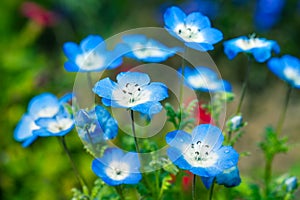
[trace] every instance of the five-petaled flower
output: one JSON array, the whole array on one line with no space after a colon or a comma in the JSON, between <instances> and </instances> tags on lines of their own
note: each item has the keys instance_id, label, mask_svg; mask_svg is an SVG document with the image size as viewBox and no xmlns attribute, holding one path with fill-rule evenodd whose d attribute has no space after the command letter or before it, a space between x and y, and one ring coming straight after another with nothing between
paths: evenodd
<instances>
[{"instance_id":1,"label":"five-petaled flower","mask_svg":"<svg viewBox=\"0 0 300 200\"><path fill-rule=\"evenodd\" d=\"M112 139L116 137L118 132L118 127L117 122L110 114L106 109L101 106L97 105L92 109L88 111L84 109L81 109L76 113L75 120L76 125L79 136L83 139L88 142L95 143L105 140L107 140Z\"/></svg>"},{"instance_id":2,"label":"five-petaled flower","mask_svg":"<svg viewBox=\"0 0 300 200\"><path fill-rule=\"evenodd\" d=\"M137 153L129 152L125 154L120 149L116 148L109 148L105 150L104 154L101 158L97 158L93 160L92 165L92 169L94 173L98 176L107 184L113 186L123 184L137 184L142 178L141 174L139 170L140 166L139 158Z\"/></svg>"},{"instance_id":3,"label":"five-petaled flower","mask_svg":"<svg viewBox=\"0 0 300 200\"><path fill-rule=\"evenodd\" d=\"M224 137L221 131L218 127L208 124L204 124L195 127L192 132L192 134L187 133L181 130L170 132L166 135L166 141L170 146L167 150L168 156L173 163L182 169L188 170L194 174L199 176L208 177L214 177L221 173L225 170L237 165L239 154L230 146L223 146L222 144Z\"/></svg>"},{"instance_id":4,"label":"five-petaled flower","mask_svg":"<svg viewBox=\"0 0 300 200\"><path fill-rule=\"evenodd\" d=\"M57 116L64 108L64 104L72 99L72 94L68 94L64 96L60 99L57 99L57 97L50 93L44 93L34 97L29 103L28 108L28 112L22 116L22 117L14 131L14 137L16 141L22 142L22 146L25 147L29 146L32 142L36 140L39 135L34 132L42 128L37 124L38 120L43 118L48 118L48 119L52 118L54 120L50 120L53 126L53 130L54 132L54 127L59 128L61 122L58 119L63 115Z\"/></svg>"},{"instance_id":5,"label":"five-petaled flower","mask_svg":"<svg viewBox=\"0 0 300 200\"><path fill-rule=\"evenodd\" d=\"M199 12L194 12L187 15L178 7L169 7L164 14L164 18L165 26L166 30L172 35L185 43L185 45L191 48L201 51L206 51L214 49L213 44L217 43L223 39L223 35L220 31L216 29L211 27L210 20Z\"/></svg>"},{"instance_id":6,"label":"five-petaled flower","mask_svg":"<svg viewBox=\"0 0 300 200\"><path fill-rule=\"evenodd\" d=\"M144 35L138 34L136 35L126 35L122 37L123 41L130 47L130 52L125 55L128 56L128 57L145 62L161 62L166 60L177 52L181 50L181 48L176 47L170 48L161 43L160 42L150 38L148 38Z\"/></svg>"},{"instance_id":7,"label":"five-petaled flower","mask_svg":"<svg viewBox=\"0 0 300 200\"><path fill-rule=\"evenodd\" d=\"M300 59L290 55L285 55L280 58L273 58L269 60L267 64L269 69L276 75L281 79L283 80L295 88L300 88Z\"/></svg>"},{"instance_id":8,"label":"five-petaled flower","mask_svg":"<svg viewBox=\"0 0 300 200\"><path fill-rule=\"evenodd\" d=\"M137 111L150 117L154 114L158 113L162 110L162 106L160 101L168 97L168 93L166 85L162 83L158 82L154 82L150 83L150 78L147 74L139 72L122 72L117 75L117 83L112 81L108 78L102 79L96 83L93 89L94 93L102 97L102 101L104 105L109 106L121 108L129 108L134 111Z\"/></svg>"},{"instance_id":9,"label":"five-petaled flower","mask_svg":"<svg viewBox=\"0 0 300 200\"><path fill-rule=\"evenodd\" d=\"M205 67L201 67L199 66L195 68L191 68L186 66L184 69L184 76L185 84L191 88L195 90L198 90L206 92L231 92L231 87L230 83L224 80L220 79L219 78L216 72L215 73L212 69ZM180 73L183 69L179 69Z\"/></svg>"},{"instance_id":10,"label":"five-petaled flower","mask_svg":"<svg viewBox=\"0 0 300 200\"><path fill-rule=\"evenodd\" d=\"M117 67L122 64L122 56L126 50L125 49L124 45L120 44L116 46L114 50L112 51L107 50L105 40L104 42L103 38L97 35L89 35L81 41L79 45L73 42L66 42L63 47L63 51L68 59L64 65L65 69L70 72L89 72L102 71L106 69L112 69Z\"/></svg>"},{"instance_id":11,"label":"five-petaled flower","mask_svg":"<svg viewBox=\"0 0 300 200\"><path fill-rule=\"evenodd\" d=\"M271 53L273 50L276 54L280 52L280 48L276 41L270 40L268 40L264 38L257 38L252 36L248 38L249 37L243 36L241 36L236 38L226 41L223 43L224 47L224 51L227 56L230 60L234 58L237 54L241 52L253 55L254 59L258 62L264 62L270 58L271 57Z\"/></svg>"}]
</instances>

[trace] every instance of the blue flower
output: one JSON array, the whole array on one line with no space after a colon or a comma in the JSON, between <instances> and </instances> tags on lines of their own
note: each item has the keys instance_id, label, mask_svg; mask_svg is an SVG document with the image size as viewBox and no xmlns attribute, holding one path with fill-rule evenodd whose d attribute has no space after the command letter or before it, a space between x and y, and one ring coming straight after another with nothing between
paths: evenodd
<instances>
[{"instance_id":1,"label":"blue flower","mask_svg":"<svg viewBox=\"0 0 300 200\"><path fill-rule=\"evenodd\" d=\"M154 82L150 83L150 78L147 74L138 72L122 72L117 75L117 83L112 81L108 78L103 79L97 82L92 91L102 98L103 105L110 106L120 108L129 108L134 111L137 111L143 114L150 116L159 112L162 110L162 105L158 102L168 97L168 93L167 88L163 83L158 82Z\"/></svg>"},{"instance_id":2,"label":"blue flower","mask_svg":"<svg viewBox=\"0 0 300 200\"><path fill-rule=\"evenodd\" d=\"M290 177L285 180L284 183L286 186L286 190L287 192L291 192L295 190L298 186L298 182L296 177L294 176L292 177Z\"/></svg>"},{"instance_id":3,"label":"blue flower","mask_svg":"<svg viewBox=\"0 0 300 200\"><path fill-rule=\"evenodd\" d=\"M72 95L68 94L59 99L55 95L48 93L43 93L33 98L29 103L28 108L28 112L23 115L17 126L14 131L14 139L18 141L18 142L22 142L22 146L25 147L29 146L31 143L37 139L38 135L32 133L41 128L36 124L36 120L43 118L52 118L56 116L60 111L62 106L72 98Z\"/></svg>"},{"instance_id":4,"label":"blue flower","mask_svg":"<svg viewBox=\"0 0 300 200\"><path fill-rule=\"evenodd\" d=\"M244 125L243 121L243 117L240 115L236 115L234 116L228 120L227 124L226 124L229 130L231 131L235 131L242 127Z\"/></svg>"},{"instance_id":5,"label":"blue flower","mask_svg":"<svg viewBox=\"0 0 300 200\"><path fill-rule=\"evenodd\" d=\"M285 0L258 0L257 2L255 14L254 18L256 27L261 30L267 30L271 28L280 20L281 14L285 4Z\"/></svg>"},{"instance_id":6,"label":"blue flower","mask_svg":"<svg viewBox=\"0 0 300 200\"><path fill-rule=\"evenodd\" d=\"M182 49L178 48L179 47L170 48L159 42L155 40L150 38L151 39L148 38L144 35L125 35L127 36L123 36L123 40L130 48L130 53L129 53L125 55L127 56L134 59L146 62L160 62L164 61L175 54Z\"/></svg>"},{"instance_id":7,"label":"blue flower","mask_svg":"<svg viewBox=\"0 0 300 200\"><path fill-rule=\"evenodd\" d=\"M194 12L186 16L186 15L180 8L176 7L169 7L164 14L165 27L168 32L175 37L184 42L186 46L201 51L206 51L214 49L213 44L217 43L223 39L223 34L218 30L214 28L211 28L210 20L199 12Z\"/></svg>"},{"instance_id":8,"label":"blue flower","mask_svg":"<svg viewBox=\"0 0 300 200\"><path fill-rule=\"evenodd\" d=\"M101 71L107 69L112 69L117 67L122 64L122 57L119 56L123 54L123 45L119 45L112 51L107 51L105 42L100 36L96 35L90 35L81 41L79 45L73 42L66 42L63 46L63 50L68 60L64 65L66 70L70 72L90 72Z\"/></svg>"},{"instance_id":9,"label":"blue flower","mask_svg":"<svg viewBox=\"0 0 300 200\"><path fill-rule=\"evenodd\" d=\"M217 184L222 185L223 185L226 187L233 187L238 186L241 182L241 180L237 166L234 166L230 168L225 170L221 173L215 177L201 177L201 179L205 187L208 189L210 188L212 184L214 179L215 179Z\"/></svg>"},{"instance_id":10,"label":"blue flower","mask_svg":"<svg viewBox=\"0 0 300 200\"><path fill-rule=\"evenodd\" d=\"M237 165L239 154L230 146L222 146L224 138L221 131L218 127L208 124L203 124L195 127L191 134L185 132L181 130L170 132L166 135L166 141L170 146L167 150L167 154L171 161L180 168L183 169L188 170L194 174L203 177L214 177L220 174L225 170Z\"/></svg>"},{"instance_id":11,"label":"blue flower","mask_svg":"<svg viewBox=\"0 0 300 200\"><path fill-rule=\"evenodd\" d=\"M184 72L185 84L191 88L195 90L198 90L206 92L231 92L231 87L230 83L224 80L218 78L218 74L211 69L206 67L201 67L199 66L195 68L190 68L186 66L184 69ZM183 71L179 68L179 72Z\"/></svg>"},{"instance_id":12,"label":"blue flower","mask_svg":"<svg viewBox=\"0 0 300 200\"><path fill-rule=\"evenodd\" d=\"M140 181L142 177L139 170L140 166L140 163L138 158L138 154L130 152L124 154L121 149L115 148L109 148L105 150L104 154L101 158L97 158L93 160L92 165L92 169L94 173L98 176L107 184L113 186L123 184L136 184Z\"/></svg>"},{"instance_id":13,"label":"blue flower","mask_svg":"<svg viewBox=\"0 0 300 200\"><path fill-rule=\"evenodd\" d=\"M276 54L280 52L280 48L276 41L270 40L268 40L264 38L257 38L251 37L249 38L245 36L241 36L224 42L224 51L227 56L230 60L234 58L237 54L241 52L253 55L253 56L257 62L264 62L270 58L271 57L271 53L273 50Z\"/></svg>"},{"instance_id":14,"label":"blue flower","mask_svg":"<svg viewBox=\"0 0 300 200\"><path fill-rule=\"evenodd\" d=\"M82 109L78 111L75 117L76 126L80 137L86 141L96 143L101 141L106 140L112 139L116 137L118 132L118 128L117 121L113 118L112 118L110 114L106 109L101 106L95 106L95 108L89 111Z\"/></svg>"},{"instance_id":15,"label":"blue flower","mask_svg":"<svg viewBox=\"0 0 300 200\"><path fill-rule=\"evenodd\" d=\"M271 58L267 64L269 69L276 75L281 79L291 85L292 87L300 89L300 60L297 58L289 55L285 55L280 58Z\"/></svg>"}]
</instances>

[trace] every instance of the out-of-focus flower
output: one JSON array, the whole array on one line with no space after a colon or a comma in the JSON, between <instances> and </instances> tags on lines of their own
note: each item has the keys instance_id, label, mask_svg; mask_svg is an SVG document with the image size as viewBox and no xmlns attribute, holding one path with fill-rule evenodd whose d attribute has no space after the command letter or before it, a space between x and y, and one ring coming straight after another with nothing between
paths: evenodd
<instances>
[{"instance_id":1,"label":"out-of-focus flower","mask_svg":"<svg viewBox=\"0 0 300 200\"><path fill-rule=\"evenodd\" d=\"M243 117L241 115L237 115L235 116L234 116L228 120L226 124L229 130L231 131L235 131L242 127L243 125Z\"/></svg>"},{"instance_id":2,"label":"out-of-focus flower","mask_svg":"<svg viewBox=\"0 0 300 200\"><path fill-rule=\"evenodd\" d=\"M56 24L58 20L58 15L53 12L47 10L38 4L34 2L24 2L21 6L21 13L26 17L27 17L32 20L38 24L42 26L52 26Z\"/></svg>"},{"instance_id":3,"label":"out-of-focus flower","mask_svg":"<svg viewBox=\"0 0 300 200\"><path fill-rule=\"evenodd\" d=\"M280 20L281 14L285 4L285 0L258 0L256 5L256 9L254 17L256 27L260 30L268 30L270 29Z\"/></svg>"},{"instance_id":4,"label":"out-of-focus flower","mask_svg":"<svg viewBox=\"0 0 300 200\"><path fill-rule=\"evenodd\" d=\"M286 190L287 192L291 192L297 188L298 186L298 181L296 177L294 176L292 177L290 177L285 180L284 183L286 186Z\"/></svg>"},{"instance_id":5,"label":"out-of-focus flower","mask_svg":"<svg viewBox=\"0 0 300 200\"><path fill-rule=\"evenodd\" d=\"M238 161L239 154L230 146L221 146L224 138L220 129L215 126L207 124L203 124L195 127L191 134L185 132L181 130L170 132L166 135L166 141L171 146L167 149L167 153L171 161L180 168L183 169L188 170L194 174L205 177L214 177L221 173L225 170L230 168L236 165Z\"/></svg>"},{"instance_id":6,"label":"out-of-focus flower","mask_svg":"<svg viewBox=\"0 0 300 200\"><path fill-rule=\"evenodd\" d=\"M80 137L86 141L96 143L100 141L112 139L116 137L118 132L118 128L117 121L113 118L112 118L110 114L106 109L101 106L95 106L95 108L89 111L82 109L78 111L75 117L75 121L78 133Z\"/></svg>"},{"instance_id":7,"label":"out-of-focus flower","mask_svg":"<svg viewBox=\"0 0 300 200\"><path fill-rule=\"evenodd\" d=\"M188 15L185 14L180 8L176 7L170 7L165 11L164 15L165 29L172 35L180 40L185 43L185 45L191 48L201 51L206 51L214 49L213 44L217 43L223 39L223 35L220 31L216 29L211 27L210 20L199 12L194 12Z\"/></svg>"},{"instance_id":8,"label":"out-of-focus flower","mask_svg":"<svg viewBox=\"0 0 300 200\"><path fill-rule=\"evenodd\" d=\"M138 154L130 152L124 154L121 149L115 148L109 148L105 150L104 154L101 158L97 158L93 160L92 165L92 169L94 173L102 179L105 183L109 185L114 186L122 184L137 184L142 178L141 174L139 170L140 166L140 163L138 158Z\"/></svg>"},{"instance_id":9,"label":"out-of-focus flower","mask_svg":"<svg viewBox=\"0 0 300 200\"><path fill-rule=\"evenodd\" d=\"M217 17L218 14L220 9L220 5L217 2L208 0L190 0L181 4L182 9L187 13L196 12L200 12L209 17L212 19Z\"/></svg>"},{"instance_id":10,"label":"out-of-focus flower","mask_svg":"<svg viewBox=\"0 0 300 200\"><path fill-rule=\"evenodd\" d=\"M176 47L170 48L159 42L153 39L149 38L148 38L144 35L138 34L140 35L126 35L122 37L123 41L130 47L130 51L126 56L140 61L149 62L161 62L166 60L177 52L181 50L181 48Z\"/></svg>"},{"instance_id":11,"label":"out-of-focus flower","mask_svg":"<svg viewBox=\"0 0 300 200\"><path fill-rule=\"evenodd\" d=\"M60 112L64 108L64 104L69 101L72 97L72 95L68 94L64 96L59 100L56 96L50 93L44 93L34 97L29 103L28 108L28 112L24 114L15 129L14 134L14 139L18 141L18 142L22 142L22 146L25 147L29 146L31 143L37 139L38 135L32 133L42 128L36 124L36 121L42 118L55 118Z\"/></svg>"},{"instance_id":12,"label":"out-of-focus flower","mask_svg":"<svg viewBox=\"0 0 300 200\"><path fill-rule=\"evenodd\" d=\"M92 91L102 98L103 105L121 108L129 108L134 111L137 111L150 117L155 114L161 111L162 109L161 103L159 102L168 97L168 93L167 88L163 83L158 82L154 82L150 83L150 78L147 74L138 72L123 72L117 75L117 83L110 80L110 78L106 78L101 80L96 83Z\"/></svg>"},{"instance_id":13,"label":"out-of-focus flower","mask_svg":"<svg viewBox=\"0 0 300 200\"><path fill-rule=\"evenodd\" d=\"M121 44L117 45L113 51L107 50L105 42L101 36L95 35L89 35L81 41L79 45L73 42L66 42L63 46L63 50L65 54L68 59L64 65L65 69L70 72L91 72L102 71L106 69L112 69L117 67L122 64L122 56L126 51L126 47Z\"/></svg>"},{"instance_id":14,"label":"out-of-focus flower","mask_svg":"<svg viewBox=\"0 0 300 200\"><path fill-rule=\"evenodd\" d=\"M230 60L234 58L237 54L241 52L249 54L253 56L257 62L264 62L270 58L271 57L271 53L273 50L276 54L280 52L280 48L276 41L270 40L268 40L264 38L256 38L251 36L250 38L249 38L245 36L241 36L224 42L224 51L227 56Z\"/></svg>"},{"instance_id":15,"label":"out-of-focus flower","mask_svg":"<svg viewBox=\"0 0 300 200\"><path fill-rule=\"evenodd\" d=\"M195 68L191 68L186 66L184 69L184 72L185 84L195 90L198 90L206 92L229 92L231 91L231 87L230 83L224 80L218 78L217 74L211 69L206 67L201 67L199 66ZM179 69L180 73L183 69Z\"/></svg>"},{"instance_id":16,"label":"out-of-focus flower","mask_svg":"<svg viewBox=\"0 0 300 200\"><path fill-rule=\"evenodd\" d=\"M281 79L291 85L292 87L300 89L300 60L297 58L290 55L285 55L280 58L274 58L270 59L267 65L270 70Z\"/></svg>"}]
</instances>

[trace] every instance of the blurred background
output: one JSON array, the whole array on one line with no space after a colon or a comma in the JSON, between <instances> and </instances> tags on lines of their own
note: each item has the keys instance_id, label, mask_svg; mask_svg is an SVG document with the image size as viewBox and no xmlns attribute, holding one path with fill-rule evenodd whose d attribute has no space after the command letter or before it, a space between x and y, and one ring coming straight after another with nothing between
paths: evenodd
<instances>
[{"instance_id":1,"label":"blurred background","mask_svg":"<svg viewBox=\"0 0 300 200\"><path fill-rule=\"evenodd\" d=\"M200 11L209 16L214 26L223 32L225 40L242 35L248 35L254 33L259 37L263 37L277 41L281 47L281 55L289 54L300 58L300 0L192 0L188 1L154 0L87 0L83 1L71 0L43 0L37 1L7 0L1 0L0 5L0 77L1 89L0 108L1 112L0 119L0 199L17 200L34 200L71 199L71 188L79 186L73 173L70 163L57 138L40 138L26 149L22 148L20 143L14 141L13 136L14 129L21 117L26 111L28 103L32 97L43 92L51 92L59 97L72 90L76 73L65 72L63 65L65 58L62 51L63 42L70 41L79 42L89 34L98 34L105 38L129 29L143 27L163 27L162 15L167 6L178 5L187 12ZM238 143L236 147L239 152L247 151L252 152L250 156L241 158L239 164L242 176L250 177L255 181L262 182L259 178L263 173L263 156L257 145L262 138L262 134L266 126L276 124L284 99L286 85L271 73L264 64L254 64L250 76L249 88L242 111L245 119L249 124L245 129L246 133ZM288 136L291 149L288 153L275 158L274 169L275 174L289 173L300 178L300 160L299 156L300 142L299 132L300 128L300 92L295 89L293 91L282 134ZM215 46L215 51L209 52L218 67L222 77L232 83L234 92L239 96L246 69L246 56L240 55L232 61L228 60L223 52L222 41ZM90 168L92 157L84 151L81 142L75 130L66 136L66 140L80 172L91 186L96 177L92 172ZM232 114L236 106L236 101L228 106L228 115Z\"/></svg>"}]
</instances>

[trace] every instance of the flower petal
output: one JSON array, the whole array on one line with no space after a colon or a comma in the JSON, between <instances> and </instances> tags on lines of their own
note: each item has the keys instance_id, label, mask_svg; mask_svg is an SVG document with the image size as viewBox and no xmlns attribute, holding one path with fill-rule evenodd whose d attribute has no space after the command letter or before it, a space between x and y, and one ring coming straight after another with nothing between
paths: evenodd
<instances>
[{"instance_id":1,"label":"flower petal","mask_svg":"<svg viewBox=\"0 0 300 200\"><path fill-rule=\"evenodd\" d=\"M215 177L205 177L201 176L201 179L203 183L207 190L208 189L211 187L211 186Z\"/></svg>"},{"instance_id":2,"label":"flower petal","mask_svg":"<svg viewBox=\"0 0 300 200\"><path fill-rule=\"evenodd\" d=\"M222 32L217 29L213 28L206 28L201 31L200 32L200 33L202 36L204 40L203 39L203 43L215 44L216 43L222 40L223 39L223 35Z\"/></svg>"},{"instance_id":3,"label":"flower petal","mask_svg":"<svg viewBox=\"0 0 300 200\"><path fill-rule=\"evenodd\" d=\"M104 49L106 48L105 42L103 42L103 38L97 35L89 35L80 42L80 47L81 47L83 51L87 52L92 51L96 51L97 48Z\"/></svg>"},{"instance_id":4,"label":"flower petal","mask_svg":"<svg viewBox=\"0 0 300 200\"><path fill-rule=\"evenodd\" d=\"M39 128L34 122L34 121L30 115L24 114L26 115L23 115L17 126L14 131L14 139L19 142L24 142L22 147L26 147L29 146L36 138L37 140L37 136L33 135L32 131Z\"/></svg>"},{"instance_id":5,"label":"flower petal","mask_svg":"<svg viewBox=\"0 0 300 200\"><path fill-rule=\"evenodd\" d=\"M116 80L117 78L117 81L120 86L120 87L124 87L127 83L134 83L139 85L140 86L146 85L149 84L150 80L150 78L146 73L136 72L122 72L118 74Z\"/></svg>"},{"instance_id":6,"label":"flower petal","mask_svg":"<svg viewBox=\"0 0 300 200\"><path fill-rule=\"evenodd\" d=\"M72 42L67 42L65 43L64 43L63 47L63 51L67 58L73 61L76 59L77 55L81 54L82 52L82 51L76 43Z\"/></svg>"},{"instance_id":7,"label":"flower petal","mask_svg":"<svg viewBox=\"0 0 300 200\"><path fill-rule=\"evenodd\" d=\"M112 91L117 87L116 83L111 80L109 79L111 78L104 78L96 83L93 89L93 92L99 96L107 99L111 99L112 97Z\"/></svg>"},{"instance_id":8,"label":"flower petal","mask_svg":"<svg viewBox=\"0 0 300 200\"><path fill-rule=\"evenodd\" d=\"M158 82L153 82L143 88L144 92L150 94L149 101L160 101L168 97L168 89L166 85L162 83Z\"/></svg>"},{"instance_id":9,"label":"flower petal","mask_svg":"<svg viewBox=\"0 0 300 200\"><path fill-rule=\"evenodd\" d=\"M215 152L219 157L218 163L217 164L218 168L222 170L223 171L237 165L239 157L239 154L230 146L222 146L220 149Z\"/></svg>"},{"instance_id":10,"label":"flower petal","mask_svg":"<svg viewBox=\"0 0 300 200\"><path fill-rule=\"evenodd\" d=\"M137 111L143 114L145 114L151 118L153 114L155 114L159 113L162 109L163 108L161 104L161 103L154 101L150 101L152 102L148 102L141 104L140 104L131 108L133 111Z\"/></svg>"},{"instance_id":11,"label":"flower petal","mask_svg":"<svg viewBox=\"0 0 300 200\"><path fill-rule=\"evenodd\" d=\"M199 27L197 28L201 30L209 27L211 27L211 24L209 18L203 15L199 12L194 12L190 14L186 17L185 22L186 26L194 26Z\"/></svg>"},{"instance_id":12,"label":"flower petal","mask_svg":"<svg viewBox=\"0 0 300 200\"><path fill-rule=\"evenodd\" d=\"M187 146L191 144L192 139L191 135L187 133L184 131L180 130L176 130L176 131L169 132L166 136L166 141L169 145L182 151L183 153L186 150Z\"/></svg>"},{"instance_id":13,"label":"flower petal","mask_svg":"<svg viewBox=\"0 0 300 200\"><path fill-rule=\"evenodd\" d=\"M174 6L169 8L165 11L164 16L165 27L168 29L174 30L177 25L179 24L183 24L186 17L186 14L179 8Z\"/></svg>"},{"instance_id":14,"label":"flower petal","mask_svg":"<svg viewBox=\"0 0 300 200\"><path fill-rule=\"evenodd\" d=\"M181 151L176 148L170 147L167 150L167 154L170 160L176 165L180 168L183 169L190 170L192 167L184 158Z\"/></svg>"}]
</instances>

